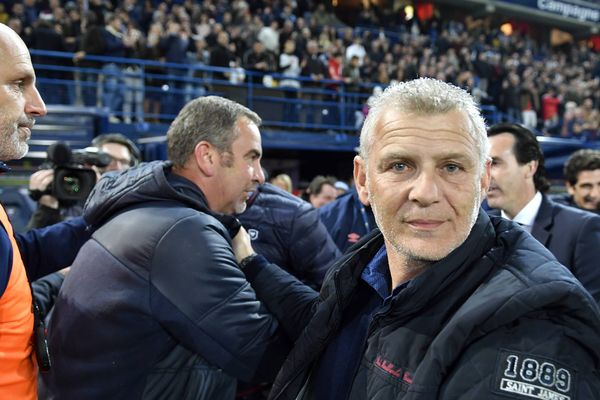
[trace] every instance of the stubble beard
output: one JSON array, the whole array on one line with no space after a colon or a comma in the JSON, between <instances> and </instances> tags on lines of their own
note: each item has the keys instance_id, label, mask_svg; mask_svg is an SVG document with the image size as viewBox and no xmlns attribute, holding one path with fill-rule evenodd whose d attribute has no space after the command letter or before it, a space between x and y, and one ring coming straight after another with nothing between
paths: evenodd
<instances>
[{"instance_id":1,"label":"stubble beard","mask_svg":"<svg viewBox=\"0 0 600 400\"><path fill-rule=\"evenodd\" d=\"M235 206L235 214L241 214L246 211L247 205L245 201L244 201L239 203Z\"/></svg>"},{"instance_id":2,"label":"stubble beard","mask_svg":"<svg viewBox=\"0 0 600 400\"><path fill-rule=\"evenodd\" d=\"M481 193L476 191L477 195L473 203L471 212L469 216L469 227L462 240L457 240L445 254L436 254L422 250L412 249L410 245L397 230L396 225L392 224L389 226L382 221L383 217L378 208L376 198L369 189L368 195L368 199L374 215L375 220L385 239L393 248L395 252L403 257L405 261L403 268L406 272L412 273L421 271L427 268L431 264L444 258L461 245L468 237L478 217L481 200ZM432 247L435 248L435 242Z\"/></svg>"},{"instance_id":3,"label":"stubble beard","mask_svg":"<svg viewBox=\"0 0 600 400\"><path fill-rule=\"evenodd\" d=\"M18 126L16 123L6 127L4 123L0 119L0 161L6 161L20 159L26 155L29 149L27 141L28 138L20 138Z\"/></svg>"}]
</instances>

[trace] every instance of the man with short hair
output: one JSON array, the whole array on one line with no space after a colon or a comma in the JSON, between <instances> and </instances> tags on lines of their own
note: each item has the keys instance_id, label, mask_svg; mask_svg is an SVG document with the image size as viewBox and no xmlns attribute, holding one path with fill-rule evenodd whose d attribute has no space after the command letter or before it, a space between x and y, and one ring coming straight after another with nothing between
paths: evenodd
<instances>
[{"instance_id":1,"label":"man with short hair","mask_svg":"<svg viewBox=\"0 0 600 400\"><path fill-rule=\"evenodd\" d=\"M588 292L542 245L513 222L489 216L479 208L491 179L485 123L472 97L462 89L437 80L424 78L392 85L371 102L371 108L361 132L360 153L354 160L354 177L361 202L371 205L379 228L363 238L330 269L319 295L307 292L295 279L255 254L242 269L257 292L296 341L273 386L270 399L491 399L544 397L563 398L600 398L600 310ZM239 258L253 253L247 234L236 237Z\"/></svg>"},{"instance_id":2,"label":"man with short hair","mask_svg":"<svg viewBox=\"0 0 600 400\"><path fill-rule=\"evenodd\" d=\"M211 96L194 99L182 109L167 133L168 161L158 161L139 165L119 174L107 174L97 183L86 204L85 217L98 229L81 250L64 282L52 313L48 331L50 347L57 368L42 377L50 398L96 399L151 399L155 398L234 399L236 378L250 383L272 380L288 350L288 340L279 333L277 321L258 300L237 264L246 262L234 256L231 240L240 225L231 214L244 212L249 195L265 180L260 163L262 152L258 115L237 103L223 98Z\"/></svg>"},{"instance_id":3,"label":"man with short hair","mask_svg":"<svg viewBox=\"0 0 600 400\"><path fill-rule=\"evenodd\" d=\"M337 196L337 190L335 186L337 181L334 177L317 175L310 183L304 194L304 199L311 203L312 206L317 209L335 200Z\"/></svg>"},{"instance_id":4,"label":"man with short hair","mask_svg":"<svg viewBox=\"0 0 600 400\"><path fill-rule=\"evenodd\" d=\"M596 300L600 302L600 269L597 264L600 257L600 216L556 203L549 199L545 194L550 186L545 176L544 156L534 134L523 126L511 123L500 123L489 128L488 134L491 145L490 154L492 158L491 183L488 193L488 205L499 210L502 216L518 223L549 250L555 257L575 275Z\"/></svg>"},{"instance_id":5,"label":"man with short hair","mask_svg":"<svg viewBox=\"0 0 600 400\"><path fill-rule=\"evenodd\" d=\"M113 171L122 171L138 164L141 160L141 155L140 151L132 141L123 135L118 133L107 133L95 137L92 141L92 146L109 155L112 161L105 167L101 169L101 173Z\"/></svg>"},{"instance_id":6,"label":"man with short hair","mask_svg":"<svg viewBox=\"0 0 600 400\"><path fill-rule=\"evenodd\" d=\"M575 152L569 157L564 166L564 173L566 181L566 187L568 194L553 196L552 199L559 203L597 213L600 213L600 150L590 149L582 149Z\"/></svg>"},{"instance_id":7,"label":"man with short hair","mask_svg":"<svg viewBox=\"0 0 600 400\"><path fill-rule=\"evenodd\" d=\"M45 229L31 231L24 235L15 234L4 209L0 204L0 399L37 399L37 367L46 369L50 366L42 334L44 330L43 324L34 316L29 281L69 265L83 242L89 237L84 219L80 218ZM46 115L46 107L35 86L35 75L28 49L21 39L12 29L0 22L0 172L6 172L10 170L3 161L22 158L28 151L28 141L36 118Z\"/></svg>"}]
</instances>

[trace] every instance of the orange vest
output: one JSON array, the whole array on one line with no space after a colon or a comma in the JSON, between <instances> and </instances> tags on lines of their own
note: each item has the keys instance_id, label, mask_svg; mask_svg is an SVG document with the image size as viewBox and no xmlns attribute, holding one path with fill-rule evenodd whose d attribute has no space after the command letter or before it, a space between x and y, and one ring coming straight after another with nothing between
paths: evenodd
<instances>
[{"instance_id":1,"label":"orange vest","mask_svg":"<svg viewBox=\"0 0 600 400\"><path fill-rule=\"evenodd\" d=\"M32 311L32 296L22 259L14 237L12 227L3 207L0 204L0 220L11 241L13 257L12 267L7 287L0 298L0 399L20 400L22 399L33 400L37 399L36 370L35 356L33 352L32 341L34 319Z\"/></svg>"}]
</instances>

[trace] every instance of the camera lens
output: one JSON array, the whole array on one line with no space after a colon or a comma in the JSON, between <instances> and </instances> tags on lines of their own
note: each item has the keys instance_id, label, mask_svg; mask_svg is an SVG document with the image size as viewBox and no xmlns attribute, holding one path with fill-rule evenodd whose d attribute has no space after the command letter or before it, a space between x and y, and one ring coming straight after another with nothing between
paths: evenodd
<instances>
[{"instance_id":1,"label":"camera lens","mask_svg":"<svg viewBox=\"0 0 600 400\"><path fill-rule=\"evenodd\" d=\"M73 195L77 195L81 190L81 183L79 178L75 176L64 176L63 179L63 184L62 186L64 191L69 194Z\"/></svg>"}]
</instances>

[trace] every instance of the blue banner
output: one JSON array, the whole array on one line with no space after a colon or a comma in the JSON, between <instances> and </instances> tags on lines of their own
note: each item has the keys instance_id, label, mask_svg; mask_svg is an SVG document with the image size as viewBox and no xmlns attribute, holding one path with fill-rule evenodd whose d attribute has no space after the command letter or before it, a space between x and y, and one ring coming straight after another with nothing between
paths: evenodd
<instances>
[{"instance_id":1,"label":"blue banner","mask_svg":"<svg viewBox=\"0 0 600 400\"><path fill-rule=\"evenodd\" d=\"M510 3L530 8L535 10L549 13L571 19L583 22L587 22L600 23L600 7L596 7L594 4L586 5L578 4L562 0L502 0L497 3Z\"/></svg>"}]
</instances>

